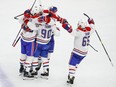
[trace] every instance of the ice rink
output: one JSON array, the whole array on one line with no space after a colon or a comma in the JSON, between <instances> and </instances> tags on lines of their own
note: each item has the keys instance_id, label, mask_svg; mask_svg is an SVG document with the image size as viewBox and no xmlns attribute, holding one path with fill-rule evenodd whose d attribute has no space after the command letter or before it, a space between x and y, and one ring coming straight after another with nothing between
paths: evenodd
<instances>
[{"instance_id":1,"label":"ice rink","mask_svg":"<svg viewBox=\"0 0 116 87\"><path fill-rule=\"evenodd\" d=\"M82 19L87 20L87 17L84 16L83 13L87 13L88 15L94 19L96 27L97 32L98 32L107 51L114 65L114 67L113 68L103 48L95 32L91 37L91 41L90 44L99 51L95 52L91 47L89 47L89 51L87 57L82 61L77 70L76 75L75 83L73 87L116 87L116 35L115 37L116 33L115 34L116 28L116 0L41 0L42 4L44 7L46 9L52 5L58 7L58 12L56 13L62 17L67 19L74 29L77 27L77 23L79 19ZM18 15L23 13L26 9L30 8L34 0L0 0L0 87L67 87L66 83L68 72L68 63L73 46L74 38L68 32L63 29L60 23L57 23L57 25L60 29L61 32L60 37L55 37L55 50L50 60L50 75L48 80L47 80L40 78L33 80L22 80L19 76L19 69L20 47L20 40L16 46L17 47L12 47L12 44L17 34L20 29L20 25L17 20L13 18ZM36 4L40 2L38 0Z\"/></svg>"}]
</instances>

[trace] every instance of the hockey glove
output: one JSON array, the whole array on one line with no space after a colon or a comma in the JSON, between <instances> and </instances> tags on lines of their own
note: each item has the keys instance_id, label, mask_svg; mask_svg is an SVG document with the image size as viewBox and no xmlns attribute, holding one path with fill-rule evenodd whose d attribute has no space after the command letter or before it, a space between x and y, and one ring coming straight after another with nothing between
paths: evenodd
<instances>
[{"instance_id":1,"label":"hockey glove","mask_svg":"<svg viewBox=\"0 0 116 87\"><path fill-rule=\"evenodd\" d=\"M89 24L95 24L93 19L91 18L89 18L88 21Z\"/></svg>"},{"instance_id":2,"label":"hockey glove","mask_svg":"<svg viewBox=\"0 0 116 87\"><path fill-rule=\"evenodd\" d=\"M24 17L29 18L31 17L30 9L27 9L24 13Z\"/></svg>"},{"instance_id":3,"label":"hockey glove","mask_svg":"<svg viewBox=\"0 0 116 87\"><path fill-rule=\"evenodd\" d=\"M22 29L28 32L33 32L33 30L31 30L24 22L21 27Z\"/></svg>"},{"instance_id":4,"label":"hockey glove","mask_svg":"<svg viewBox=\"0 0 116 87\"><path fill-rule=\"evenodd\" d=\"M70 33L72 32L72 26L67 23L63 23L65 24L62 24L62 27Z\"/></svg>"}]
</instances>

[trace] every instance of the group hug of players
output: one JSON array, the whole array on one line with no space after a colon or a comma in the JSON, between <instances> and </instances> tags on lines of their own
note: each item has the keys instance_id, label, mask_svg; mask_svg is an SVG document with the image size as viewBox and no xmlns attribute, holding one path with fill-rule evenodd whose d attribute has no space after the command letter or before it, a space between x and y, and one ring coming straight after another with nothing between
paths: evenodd
<instances>
[{"instance_id":1,"label":"group hug of players","mask_svg":"<svg viewBox=\"0 0 116 87\"><path fill-rule=\"evenodd\" d=\"M60 29L56 26L56 22L57 22L61 23L62 27L71 34L75 38L74 41L74 48L71 53L71 55L69 61L69 70L67 83L72 84L74 83L75 75L78 65L87 54L88 50L88 46L90 41L89 39L91 34L95 29L94 28L94 22L92 18L87 19L87 23L82 20L79 20L77 25L78 25L76 29L72 29L72 27L65 18L63 18L56 14L57 10L57 7L53 6L49 7L48 9L44 9L39 6L35 6L31 9L27 9L26 12L25 10L23 15L19 20L19 22L21 25L22 30L20 35L21 37L21 52L20 63L20 67L19 72L23 74L23 77L29 78L33 78L38 75L38 71L40 70L41 66L43 67L43 71L41 74L42 77L48 77L49 75L49 60L51 56L51 52L52 54L54 50L54 36L59 36L60 32ZM88 26L87 24L88 22Z\"/></svg>"}]
</instances>

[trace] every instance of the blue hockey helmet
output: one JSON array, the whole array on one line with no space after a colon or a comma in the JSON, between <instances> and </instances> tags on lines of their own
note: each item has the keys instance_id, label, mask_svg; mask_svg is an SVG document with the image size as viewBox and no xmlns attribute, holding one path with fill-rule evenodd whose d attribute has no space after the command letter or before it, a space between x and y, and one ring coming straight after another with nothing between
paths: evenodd
<instances>
[{"instance_id":1,"label":"blue hockey helmet","mask_svg":"<svg viewBox=\"0 0 116 87\"><path fill-rule=\"evenodd\" d=\"M56 11L57 13L57 8L58 7L53 6L49 7L49 10L55 13Z\"/></svg>"}]
</instances>

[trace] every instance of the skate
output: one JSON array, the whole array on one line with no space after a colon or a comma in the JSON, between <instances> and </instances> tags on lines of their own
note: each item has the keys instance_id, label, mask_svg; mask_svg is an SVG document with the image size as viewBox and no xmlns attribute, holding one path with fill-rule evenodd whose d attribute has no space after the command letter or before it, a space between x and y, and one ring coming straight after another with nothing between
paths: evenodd
<instances>
[{"instance_id":1,"label":"skate","mask_svg":"<svg viewBox=\"0 0 116 87\"><path fill-rule=\"evenodd\" d=\"M46 79L48 79L49 75L49 69L47 69L47 72L41 73L41 78Z\"/></svg>"},{"instance_id":2,"label":"skate","mask_svg":"<svg viewBox=\"0 0 116 87\"><path fill-rule=\"evenodd\" d=\"M31 76L32 75L36 78L38 78L38 71L39 71L41 67L41 63L39 64L38 65L35 69L34 67L30 72L31 72Z\"/></svg>"},{"instance_id":3,"label":"skate","mask_svg":"<svg viewBox=\"0 0 116 87\"><path fill-rule=\"evenodd\" d=\"M24 72L24 66L22 65L20 65L19 74L19 76L22 76Z\"/></svg>"},{"instance_id":4,"label":"skate","mask_svg":"<svg viewBox=\"0 0 116 87\"><path fill-rule=\"evenodd\" d=\"M31 75L38 75L38 72L37 71L33 71L32 70Z\"/></svg>"},{"instance_id":5,"label":"skate","mask_svg":"<svg viewBox=\"0 0 116 87\"><path fill-rule=\"evenodd\" d=\"M24 66L22 65L20 65L19 73L25 72L24 71Z\"/></svg>"},{"instance_id":6,"label":"skate","mask_svg":"<svg viewBox=\"0 0 116 87\"><path fill-rule=\"evenodd\" d=\"M41 73L41 78L46 79L48 79L48 75L49 76L47 72L43 72L45 73Z\"/></svg>"},{"instance_id":7,"label":"skate","mask_svg":"<svg viewBox=\"0 0 116 87\"><path fill-rule=\"evenodd\" d=\"M32 70L31 75L35 77L33 78L38 78L38 71L33 71Z\"/></svg>"},{"instance_id":8,"label":"skate","mask_svg":"<svg viewBox=\"0 0 116 87\"><path fill-rule=\"evenodd\" d=\"M74 78L74 75L71 79L70 75L68 75L68 79L67 84L68 86L72 87L72 86L74 83L75 76Z\"/></svg>"},{"instance_id":9,"label":"skate","mask_svg":"<svg viewBox=\"0 0 116 87\"><path fill-rule=\"evenodd\" d=\"M30 72L24 71L23 78L23 80L33 80L34 78L33 74L32 76Z\"/></svg>"}]
</instances>

